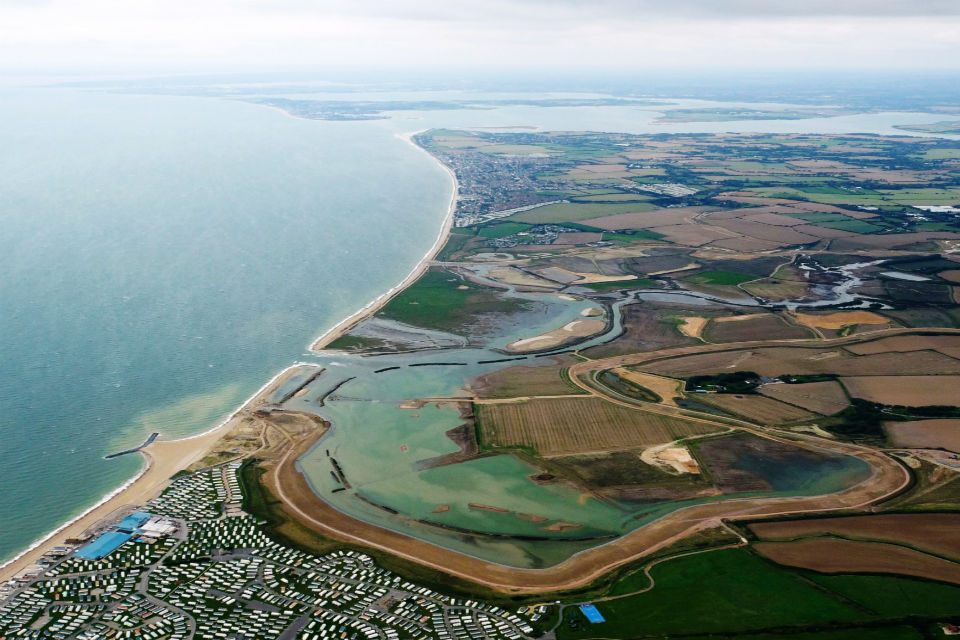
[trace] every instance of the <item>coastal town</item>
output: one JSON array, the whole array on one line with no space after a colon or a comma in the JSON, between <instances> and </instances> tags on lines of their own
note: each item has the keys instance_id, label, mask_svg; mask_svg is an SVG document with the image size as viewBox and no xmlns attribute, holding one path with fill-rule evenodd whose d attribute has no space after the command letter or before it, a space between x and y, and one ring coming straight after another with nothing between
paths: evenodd
<instances>
[{"instance_id":1,"label":"coastal town","mask_svg":"<svg viewBox=\"0 0 960 640\"><path fill-rule=\"evenodd\" d=\"M540 635L544 630L538 625L555 605L524 606L516 612L472 600L451 597L409 581L376 565L370 556L356 551L341 550L318 556L284 546L262 533L262 522L241 510L240 461L178 476L162 494L142 507L103 524L80 539L68 540L0 588L0 638L103 640L242 640L277 637L286 640L486 640L494 638L517 640Z\"/></svg>"}]
</instances>

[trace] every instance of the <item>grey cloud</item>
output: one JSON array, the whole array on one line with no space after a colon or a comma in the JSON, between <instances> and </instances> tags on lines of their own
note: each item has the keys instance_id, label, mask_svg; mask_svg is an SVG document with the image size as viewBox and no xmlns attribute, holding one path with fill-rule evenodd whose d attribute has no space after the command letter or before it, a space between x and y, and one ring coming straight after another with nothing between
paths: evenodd
<instances>
[{"instance_id":1,"label":"grey cloud","mask_svg":"<svg viewBox=\"0 0 960 640\"><path fill-rule=\"evenodd\" d=\"M421 20L493 22L499 20L534 17L548 23L571 18L600 21L653 18L699 19L800 18L854 17L867 18L960 16L960 0L452 0L248 0L245 4L266 10L287 8L323 12L339 15ZM0 0L1 4L12 0Z\"/></svg>"}]
</instances>

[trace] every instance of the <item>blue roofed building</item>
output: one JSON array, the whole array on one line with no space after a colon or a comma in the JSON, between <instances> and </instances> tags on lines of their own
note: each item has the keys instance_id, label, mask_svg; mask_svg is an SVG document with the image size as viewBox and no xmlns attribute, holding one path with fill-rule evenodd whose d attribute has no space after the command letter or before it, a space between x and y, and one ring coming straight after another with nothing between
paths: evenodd
<instances>
[{"instance_id":1,"label":"blue roofed building","mask_svg":"<svg viewBox=\"0 0 960 640\"><path fill-rule=\"evenodd\" d=\"M108 555L133 537L129 533L115 532L109 532L100 536L90 544L82 548L75 553L75 557L91 560L98 560Z\"/></svg>"},{"instance_id":2,"label":"blue roofed building","mask_svg":"<svg viewBox=\"0 0 960 640\"><path fill-rule=\"evenodd\" d=\"M131 533L147 522L150 518L152 514L145 512L136 512L125 517L116 527L116 529L127 533Z\"/></svg>"}]
</instances>

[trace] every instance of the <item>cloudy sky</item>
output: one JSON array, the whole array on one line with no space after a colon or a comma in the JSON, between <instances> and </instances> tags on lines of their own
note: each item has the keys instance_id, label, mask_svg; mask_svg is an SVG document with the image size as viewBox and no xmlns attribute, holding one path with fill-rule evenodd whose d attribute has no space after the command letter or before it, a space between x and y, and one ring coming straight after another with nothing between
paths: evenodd
<instances>
[{"instance_id":1,"label":"cloudy sky","mask_svg":"<svg viewBox=\"0 0 960 640\"><path fill-rule=\"evenodd\" d=\"M960 68L960 0L0 0L0 71L136 69L214 71L249 69L376 67L409 66L564 68L601 66L609 68L721 67L734 68Z\"/></svg>"}]
</instances>

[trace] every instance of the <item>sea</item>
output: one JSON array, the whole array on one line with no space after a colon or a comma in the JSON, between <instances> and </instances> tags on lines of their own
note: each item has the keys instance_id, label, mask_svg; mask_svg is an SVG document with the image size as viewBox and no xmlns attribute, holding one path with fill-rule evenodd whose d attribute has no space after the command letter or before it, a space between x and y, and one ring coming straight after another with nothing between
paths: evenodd
<instances>
[{"instance_id":1,"label":"sea","mask_svg":"<svg viewBox=\"0 0 960 640\"><path fill-rule=\"evenodd\" d=\"M143 462L136 454L107 460L103 456L140 444L152 431L169 440L210 429L282 368L312 357L305 348L314 338L403 279L433 243L447 210L453 184L443 168L398 135L432 127L519 127L659 133L729 131L903 134L892 126L951 119L936 113L883 113L792 121L656 124L657 106L525 107L436 111L396 111L384 120L337 122L296 119L278 110L237 99L137 94L78 88L0 88L0 454L0 564L135 477ZM463 92L372 93L377 100L471 98ZM676 106L725 106L732 104L682 100Z\"/></svg>"}]
</instances>

